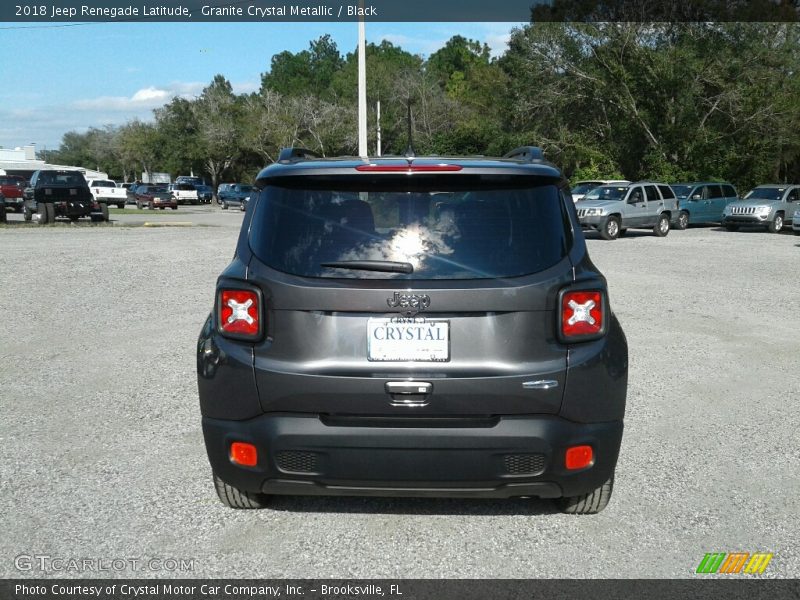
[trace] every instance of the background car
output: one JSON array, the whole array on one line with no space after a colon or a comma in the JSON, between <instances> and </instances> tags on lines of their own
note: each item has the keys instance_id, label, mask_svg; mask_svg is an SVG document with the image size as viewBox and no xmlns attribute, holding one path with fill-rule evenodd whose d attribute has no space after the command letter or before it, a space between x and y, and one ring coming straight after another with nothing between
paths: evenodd
<instances>
[{"instance_id":1,"label":"background car","mask_svg":"<svg viewBox=\"0 0 800 600\"><path fill-rule=\"evenodd\" d=\"M575 204L582 229L598 231L603 239L612 240L624 234L628 228L652 228L655 236L664 237L669 233L671 222L677 219L678 214L676 197L670 186L663 183L649 182L639 182L629 185L614 185L602 186L593 190L582 200Z\"/></svg>"},{"instance_id":2,"label":"background car","mask_svg":"<svg viewBox=\"0 0 800 600\"><path fill-rule=\"evenodd\" d=\"M252 185L237 183L221 184L218 189L217 197L222 209L227 209L232 206L242 207L245 200L249 198L256 188Z\"/></svg>"},{"instance_id":3,"label":"background car","mask_svg":"<svg viewBox=\"0 0 800 600\"><path fill-rule=\"evenodd\" d=\"M213 194L213 189L211 186L203 184L195 184L195 188L197 191L199 200L203 204L210 204L213 200L214 192Z\"/></svg>"},{"instance_id":4,"label":"background car","mask_svg":"<svg viewBox=\"0 0 800 600\"><path fill-rule=\"evenodd\" d=\"M575 202L582 200L585 194L594 189L603 185L624 185L632 183L627 180L586 180L577 182L571 190L572 199Z\"/></svg>"},{"instance_id":5,"label":"background car","mask_svg":"<svg viewBox=\"0 0 800 600\"><path fill-rule=\"evenodd\" d=\"M141 209L145 207L152 209L161 209L170 208L177 211L178 205L174 197L170 194L165 186L156 186L144 184L137 187L135 192L137 209Z\"/></svg>"},{"instance_id":6,"label":"background car","mask_svg":"<svg viewBox=\"0 0 800 600\"><path fill-rule=\"evenodd\" d=\"M729 204L724 208L722 224L729 231L736 231L740 226L755 225L763 227L771 233L779 233L785 225L793 224L795 211L800 208L800 185L772 184L757 186L745 195L743 199Z\"/></svg>"},{"instance_id":7,"label":"background car","mask_svg":"<svg viewBox=\"0 0 800 600\"><path fill-rule=\"evenodd\" d=\"M5 175L0 175L0 192L5 199L5 204L7 209L17 212L23 212L25 181L21 176Z\"/></svg>"},{"instance_id":8,"label":"background car","mask_svg":"<svg viewBox=\"0 0 800 600\"><path fill-rule=\"evenodd\" d=\"M730 203L739 200L737 192L733 185L723 182L690 182L670 185L678 200L679 215L676 224L677 229L684 230L691 224L702 224L721 223L724 208Z\"/></svg>"}]
</instances>

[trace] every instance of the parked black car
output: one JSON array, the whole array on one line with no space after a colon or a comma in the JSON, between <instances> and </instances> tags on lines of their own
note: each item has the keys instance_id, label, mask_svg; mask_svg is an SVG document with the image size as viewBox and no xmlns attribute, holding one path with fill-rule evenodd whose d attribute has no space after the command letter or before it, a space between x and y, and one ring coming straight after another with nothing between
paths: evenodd
<instances>
[{"instance_id":1,"label":"parked black car","mask_svg":"<svg viewBox=\"0 0 800 600\"><path fill-rule=\"evenodd\" d=\"M609 503L622 435L628 372L626 338L610 306L605 278L590 260L566 180L557 168L543 160L539 148L525 147L500 158L434 158L324 159L304 150L288 149L257 177L259 191L247 207L234 258L218 279L214 308L201 331L197 347L199 394L205 443L219 499L232 508L266 507L271 494L511 497L553 497L567 513L596 513Z\"/></svg>"},{"instance_id":2,"label":"parked black car","mask_svg":"<svg viewBox=\"0 0 800 600\"><path fill-rule=\"evenodd\" d=\"M92 221L109 221L108 206L95 200L82 173L74 170L38 170L32 175L29 185L25 190L24 215L25 220L31 220L34 213L38 215L38 224L53 223L56 218L66 218L74 222L83 217L90 217Z\"/></svg>"},{"instance_id":3,"label":"parked black car","mask_svg":"<svg viewBox=\"0 0 800 600\"><path fill-rule=\"evenodd\" d=\"M238 183L231 183L227 184L222 184L218 187L217 196L222 209L227 209L231 207L237 207L242 208L255 191L256 186Z\"/></svg>"}]
</instances>

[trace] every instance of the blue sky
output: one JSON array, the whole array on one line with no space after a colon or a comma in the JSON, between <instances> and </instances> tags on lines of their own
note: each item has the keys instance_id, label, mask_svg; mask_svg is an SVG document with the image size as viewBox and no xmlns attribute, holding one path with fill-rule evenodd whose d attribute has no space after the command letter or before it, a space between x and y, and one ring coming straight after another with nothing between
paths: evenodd
<instances>
[{"instance_id":1,"label":"blue sky","mask_svg":"<svg viewBox=\"0 0 800 600\"><path fill-rule=\"evenodd\" d=\"M219 73L223 74L239 93L259 89L261 73L267 70L272 56L284 50L296 52L307 48L309 42L327 33L331 34L343 54L353 50L357 43L357 25L353 23L97 23L74 26L24 28L26 24L0 23L0 40L3 50L0 73L0 147L9 148L35 142L38 149L58 147L64 133L71 130L82 131L107 124L121 124L133 118L150 119L153 108L163 105L176 95L193 97ZM386 39L413 53L428 56L456 34L486 42L495 54L502 54L511 28L518 24L500 23L369 23L367 27L367 41L377 43Z\"/></svg>"}]
</instances>

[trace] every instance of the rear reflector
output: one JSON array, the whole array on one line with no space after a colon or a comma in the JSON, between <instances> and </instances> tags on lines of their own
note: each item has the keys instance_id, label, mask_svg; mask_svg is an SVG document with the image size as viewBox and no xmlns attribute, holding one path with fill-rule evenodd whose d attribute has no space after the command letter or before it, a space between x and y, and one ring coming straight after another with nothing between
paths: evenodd
<instances>
[{"instance_id":1,"label":"rear reflector","mask_svg":"<svg viewBox=\"0 0 800 600\"><path fill-rule=\"evenodd\" d=\"M568 470L574 470L583 469L592 465L594 461L592 447L587 445L583 445L579 446L574 446L567 449L565 457L565 465Z\"/></svg>"},{"instance_id":2,"label":"rear reflector","mask_svg":"<svg viewBox=\"0 0 800 600\"><path fill-rule=\"evenodd\" d=\"M242 442L232 442L230 449L230 460L234 463L243 466L257 466L257 449L253 444Z\"/></svg>"},{"instance_id":3,"label":"rear reflector","mask_svg":"<svg viewBox=\"0 0 800 600\"><path fill-rule=\"evenodd\" d=\"M461 165L449 165L445 164L437 165L381 165L371 164L369 165L362 165L355 167L357 171L364 172L404 172L408 173L415 172L453 172L462 170Z\"/></svg>"},{"instance_id":4,"label":"rear reflector","mask_svg":"<svg viewBox=\"0 0 800 600\"><path fill-rule=\"evenodd\" d=\"M219 324L223 333L232 335L236 337L258 337L261 331L260 322L259 297L254 291L242 290L222 289L220 293L219 300Z\"/></svg>"},{"instance_id":5,"label":"rear reflector","mask_svg":"<svg viewBox=\"0 0 800 600\"><path fill-rule=\"evenodd\" d=\"M562 294L561 305L561 336L568 341L572 338L578 341L598 336L603 333L605 322L603 293L599 291L568 291Z\"/></svg>"}]
</instances>

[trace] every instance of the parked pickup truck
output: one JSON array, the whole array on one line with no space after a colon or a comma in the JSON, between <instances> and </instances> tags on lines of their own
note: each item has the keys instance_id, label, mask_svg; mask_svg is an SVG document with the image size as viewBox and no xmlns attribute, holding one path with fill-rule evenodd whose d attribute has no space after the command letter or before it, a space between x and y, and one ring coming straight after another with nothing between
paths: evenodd
<instances>
[{"instance_id":1,"label":"parked pickup truck","mask_svg":"<svg viewBox=\"0 0 800 600\"><path fill-rule=\"evenodd\" d=\"M18 176L0 175L0 193L5 197L5 205L7 209L22 213L24 200L24 179Z\"/></svg>"},{"instance_id":2,"label":"parked pickup truck","mask_svg":"<svg viewBox=\"0 0 800 600\"><path fill-rule=\"evenodd\" d=\"M177 203L178 204L190 204L194 205L200 203L200 199L197 190L193 184L185 183L176 183L171 185L169 190Z\"/></svg>"},{"instance_id":3,"label":"parked pickup truck","mask_svg":"<svg viewBox=\"0 0 800 600\"><path fill-rule=\"evenodd\" d=\"M127 197L127 193L125 189L117 186L115 182L111 180L89 179L87 182L93 196L97 202L105 204L114 204L119 208L124 208Z\"/></svg>"},{"instance_id":4,"label":"parked pickup truck","mask_svg":"<svg viewBox=\"0 0 800 600\"><path fill-rule=\"evenodd\" d=\"M98 203L92 195L82 173L74 170L38 170L32 176L28 188L25 189L24 218L28 221L32 220L34 214L38 215L36 223L42 225L54 222L56 218L66 218L74 222L83 217L90 217L92 221L109 221L107 204Z\"/></svg>"}]
</instances>

